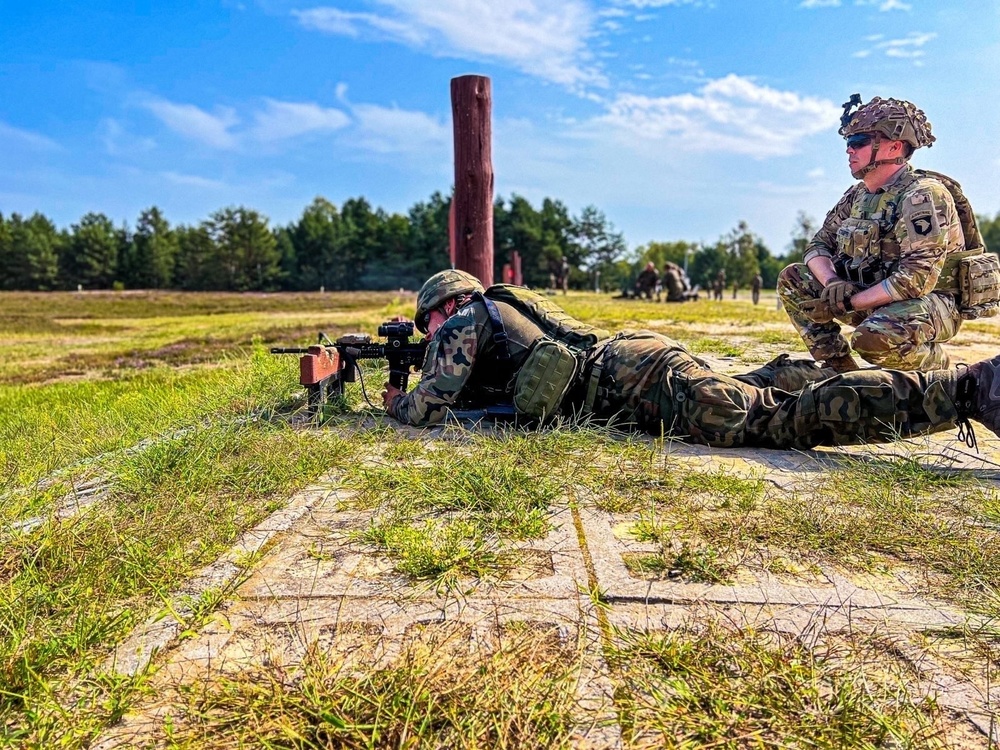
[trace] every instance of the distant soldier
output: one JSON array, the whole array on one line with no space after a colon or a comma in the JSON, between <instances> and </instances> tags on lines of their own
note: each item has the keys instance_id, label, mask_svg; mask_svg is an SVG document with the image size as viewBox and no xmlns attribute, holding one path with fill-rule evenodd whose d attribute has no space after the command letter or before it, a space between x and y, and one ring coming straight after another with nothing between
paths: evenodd
<instances>
[{"instance_id":1,"label":"distant soldier","mask_svg":"<svg viewBox=\"0 0 1000 750\"><path fill-rule=\"evenodd\" d=\"M777 292L791 319L815 359L842 373L858 368L851 347L867 362L896 369L926 371L948 367L949 357L941 344L957 335L962 319L994 313L1000 294L1000 265L992 254L985 253L975 217L958 184L944 175L916 170L907 163L913 151L936 141L924 112L905 100L874 98L852 114L850 109L862 101L856 94L845 104L839 132L845 138L851 176L860 181L847 190L806 248L802 262L784 268L778 278ZM855 327L850 343L843 337L838 320ZM976 284L959 284L962 278L977 278Z\"/></svg>"},{"instance_id":2,"label":"distant soldier","mask_svg":"<svg viewBox=\"0 0 1000 750\"><path fill-rule=\"evenodd\" d=\"M666 292L666 302L682 302L687 300L687 292L690 292L690 283L682 268L678 264L668 261L664 263L662 282L663 287Z\"/></svg>"},{"instance_id":3,"label":"distant soldier","mask_svg":"<svg viewBox=\"0 0 1000 750\"><path fill-rule=\"evenodd\" d=\"M659 277L654 263L651 261L646 264L645 268L637 277L634 287L634 295L637 299L641 296L645 296L648 300L652 300L659 280Z\"/></svg>"},{"instance_id":4,"label":"distant soldier","mask_svg":"<svg viewBox=\"0 0 1000 750\"><path fill-rule=\"evenodd\" d=\"M758 273L753 277L751 285L752 299L753 304L756 305L759 303L760 293L762 285L762 276Z\"/></svg>"},{"instance_id":5,"label":"distant soldier","mask_svg":"<svg viewBox=\"0 0 1000 750\"><path fill-rule=\"evenodd\" d=\"M738 291L740 286L738 281L734 281L733 284L733 297L732 295L733 300L736 300L737 298Z\"/></svg>"},{"instance_id":6,"label":"distant soldier","mask_svg":"<svg viewBox=\"0 0 1000 750\"><path fill-rule=\"evenodd\" d=\"M716 301L721 301L723 298L726 282L726 274L725 269L719 269L719 270L713 283L713 296Z\"/></svg>"}]
</instances>

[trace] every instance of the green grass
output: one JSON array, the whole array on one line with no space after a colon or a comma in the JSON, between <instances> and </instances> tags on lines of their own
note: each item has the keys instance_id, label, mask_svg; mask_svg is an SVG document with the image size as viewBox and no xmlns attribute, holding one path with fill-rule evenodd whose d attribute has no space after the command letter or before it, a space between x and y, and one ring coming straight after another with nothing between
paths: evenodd
<instances>
[{"instance_id":1,"label":"green grass","mask_svg":"<svg viewBox=\"0 0 1000 750\"><path fill-rule=\"evenodd\" d=\"M909 676L902 665L890 666L882 659L877 669L865 662L873 659L861 641L818 643L810 648L792 637L760 631L709 625L690 631L676 630L663 633L619 632L610 658L619 680L616 699L625 747L691 748L696 747L739 748L762 747L857 748L899 747L926 748L946 746L934 722L944 718L931 700L913 699L908 692Z\"/></svg>"},{"instance_id":2,"label":"green grass","mask_svg":"<svg viewBox=\"0 0 1000 750\"><path fill-rule=\"evenodd\" d=\"M840 458L810 488L789 492L777 490L760 475L742 476L729 471L696 471L651 447L627 446L605 465L596 468L583 480L593 489L597 506L609 512L629 515L634 539L659 544L660 554L629 557L632 574L647 578L678 577L697 581L726 582L743 566L775 572L825 565L868 574L892 574L903 569L918 572L926 592L987 615L1000 616L1000 539L996 525L1000 503L996 489L967 473L935 469L914 458Z\"/></svg>"},{"instance_id":3,"label":"green grass","mask_svg":"<svg viewBox=\"0 0 1000 750\"><path fill-rule=\"evenodd\" d=\"M470 654L467 628L446 623L422 627L408 637L400 656L388 664L359 670L359 659L370 659L377 651L378 635L351 644L350 650L324 649L312 644L295 675L269 670L246 673L234 679L225 678L203 690L185 691L178 700L161 740L170 748L289 747L518 749L571 747L572 729L580 718L575 699L581 652L578 644L568 644L525 623L511 623L500 629L491 649Z\"/></svg>"},{"instance_id":4,"label":"green grass","mask_svg":"<svg viewBox=\"0 0 1000 750\"><path fill-rule=\"evenodd\" d=\"M518 577L533 564L523 547L549 533L553 509L596 508L656 550L625 558L639 578L729 583L743 572L797 573L832 568L850 574L912 576L920 590L993 617L1000 613L996 584L1000 577L1000 497L977 478L928 466L926 457L838 459L798 489L779 489L759 473L704 469L676 457L673 443L622 435L580 424L482 434L446 429L439 439L409 436L382 422L353 386L321 431L294 429L302 403L295 357L270 357L267 345L311 343L317 332L374 331L379 322L411 309L413 298L394 294L190 295L167 293L4 294L0 358L0 746L83 748L152 692L156 675L116 676L103 672L103 662L136 625L166 608L169 596L243 534L328 470L340 475L340 489L357 491L351 507L372 515L353 543L390 560L400 575L467 591L479 581ZM583 646L517 627L497 635L499 645L472 653L465 635L427 631L388 663L375 658L378 635L353 653L315 644L292 671L270 669L179 687L161 741L174 747L573 747L573 728L588 722L575 702ZM716 631L643 636L622 633L611 656L618 714L629 746L727 746L727 726L750 747L761 738L786 737L799 746L932 746L940 712L886 676L869 643L799 644L771 633ZM576 316L609 328L652 328L708 354L760 362L782 349L803 350L783 312L743 301L664 305L578 293L557 298ZM179 613L193 632L234 594L226 588L207 590ZM996 664L996 637L981 632L961 639L928 635L941 649L955 641L990 664ZM89 490L98 500L80 514L57 519L55 508ZM365 367L369 397L378 398L384 373L376 362ZM37 523L19 532L11 524L32 519Z\"/></svg>"},{"instance_id":5,"label":"green grass","mask_svg":"<svg viewBox=\"0 0 1000 750\"><path fill-rule=\"evenodd\" d=\"M350 467L344 483L356 491L355 507L376 510L367 528L356 533L356 539L395 559L397 571L414 578L428 578L440 583L453 583L460 577L502 577L520 562L512 543L542 537L549 529L548 511L553 502L562 496L574 468L582 459L577 453L579 436L563 429L533 433L512 432L498 436L473 435L450 448L408 454L391 445L383 461Z\"/></svg>"},{"instance_id":6,"label":"green grass","mask_svg":"<svg viewBox=\"0 0 1000 750\"><path fill-rule=\"evenodd\" d=\"M73 518L44 525L4 546L0 562L4 582L0 588L0 680L5 688L0 700L0 726L8 726L11 738L22 736L32 742L48 736L85 735L109 717L86 712L87 721L59 704L56 695L90 673L113 645L161 604L197 568L214 560L238 535L284 504L286 497L351 456L351 445L335 435L313 436L261 422L249 424L206 427L116 460L108 500Z\"/></svg>"}]
</instances>

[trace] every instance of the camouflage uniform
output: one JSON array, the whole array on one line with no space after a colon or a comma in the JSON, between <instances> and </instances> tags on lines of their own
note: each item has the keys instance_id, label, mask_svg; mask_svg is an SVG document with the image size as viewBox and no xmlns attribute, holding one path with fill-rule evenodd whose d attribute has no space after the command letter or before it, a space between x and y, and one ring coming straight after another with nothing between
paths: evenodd
<instances>
[{"instance_id":1,"label":"camouflage uniform","mask_svg":"<svg viewBox=\"0 0 1000 750\"><path fill-rule=\"evenodd\" d=\"M720 447L755 446L774 448L808 448L813 446L882 442L949 429L959 417L955 405L957 376L952 370L926 374L879 370L867 370L829 377L832 373L809 361L794 362L783 356L751 374L735 377L718 374L676 342L657 333L642 331L621 334L588 350L584 370L563 405L566 413L585 413L600 421ZM426 425L442 421L450 408L509 403L515 375L540 329L510 308L498 304L510 341L510 359L500 359L489 317L482 302L473 301L449 318L430 341L420 383L409 393L395 399L389 409L390 415L407 424Z\"/></svg>"},{"instance_id":2,"label":"camouflage uniform","mask_svg":"<svg viewBox=\"0 0 1000 750\"><path fill-rule=\"evenodd\" d=\"M948 366L948 356L939 342L954 338L961 324L954 292L934 291L948 255L966 250L961 225L950 190L934 177L918 176L908 164L890 183L871 194L861 181L848 190L831 212L805 251L804 262L787 266L779 276L778 292L792 321L816 359L829 360L848 355L852 348L869 363L900 369L925 371ZM872 310L848 313L839 319L856 327L849 346L837 322L814 323L800 311L803 300L819 298L822 288L805 263L819 256L831 257L841 278L849 278L864 289L879 283L896 301ZM872 220L878 224L883 239L874 238L867 247L858 247L857 234L848 233L854 220Z\"/></svg>"},{"instance_id":3,"label":"camouflage uniform","mask_svg":"<svg viewBox=\"0 0 1000 750\"><path fill-rule=\"evenodd\" d=\"M659 282L659 275L655 269L645 268L638 276L634 285L635 297L645 296L646 298L651 300Z\"/></svg>"},{"instance_id":4,"label":"camouflage uniform","mask_svg":"<svg viewBox=\"0 0 1000 750\"><path fill-rule=\"evenodd\" d=\"M689 290L689 282L682 268L676 264L669 261L665 263L663 273L663 286L667 293L666 300L669 302L684 302L687 298L686 294Z\"/></svg>"}]
</instances>

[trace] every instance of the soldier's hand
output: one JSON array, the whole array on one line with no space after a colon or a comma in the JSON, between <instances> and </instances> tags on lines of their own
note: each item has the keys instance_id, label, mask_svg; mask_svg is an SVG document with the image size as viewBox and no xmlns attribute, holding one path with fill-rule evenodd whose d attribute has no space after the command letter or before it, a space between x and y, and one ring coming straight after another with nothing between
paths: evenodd
<instances>
[{"instance_id":1,"label":"soldier's hand","mask_svg":"<svg viewBox=\"0 0 1000 750\"><path fill-rule=\"evenodd\" d=\"M385 389L382 394L383 403L385 410L390 410L391 405L394 400L404 395L401 390L388 383L385 384Z\"/></svg>"},{"instance_id":2,"label":"soldier's hand","mask_svg":"<svg viewBox=\"0 0 1000 750\"><path fill-rule=\"evenodd\" d=\"M800 305L800 309L805 316L813 322L821 324L831 322L835 316L833 311L827 302L821 298L805 300Z\"/></svg>"},{"instance_id":3,"label":"soldier's hand","mask_svg":"<svg viewBox=\"0 0 1000 750\"><path fill-rule=\"evenodd\" d=\"M848 302L852 296L861 290L857 285L852 282L838 279L829 283L822 291L820 299L826 303L836 316L844 315L852 309L848 307Z\"/></svg>"}]
</instances>

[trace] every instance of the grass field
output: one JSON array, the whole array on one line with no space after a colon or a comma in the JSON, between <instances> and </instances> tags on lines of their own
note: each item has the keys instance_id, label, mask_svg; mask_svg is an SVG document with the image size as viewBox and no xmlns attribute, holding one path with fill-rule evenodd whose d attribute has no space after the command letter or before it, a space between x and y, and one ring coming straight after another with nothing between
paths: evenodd
<instances>
[{"instance_id":1,"label":"grass field","mask_svg":"<svg viewBox=\"0 0 1000 750\"><path fill-rule=\"evenodd\" d=\"M630 559L634 575L712 582L732 581L743 570L802 574L833 563L859 575L919 577L921 590L987 618L999 616L1000 500L992 486L972 476L930 470L910 458L846 462L813 493L781 492L763 478L709 470L680 472L663 444L582 428L472 436L456 452L437 451L387 428L353 388L348 406L375 415L374 427L349 414L322 430L297 429L303 404L295 357L271 357L268 346L310 344L318 333L370 332L392 315L412 315L413 294L245 294L109 293L0 294L0 744L15 747L84 747L145 697L152 667L131 678L111 677L100 665L135 626L165 606L171 591L319 476L336 469L357 489L356 506L376 513L356 541L383 553L403 575L446 587L462 577L500 577L517 564L517 542L545 534L551 506L567 495L613 516L656 550ZM942 713L920 695L908 695L903 678L876 665L863 681L854 677L863 647L829 643L805 653L803 645L749 631L732 641L679 630L665 635L620 633L604 653L619 679L617 706L627 746L756 747L784 738L794 747L940 747ZM392 671L346 676L315 653L295 689L259 675L207 688L190 706L191 727L170 734L168 745L179 747L251 747L263 735L242 736L245 719L273 734L272 747L450 747L457 737L480 737L479 747L553 747L567 744L577 709L571 699L579 654L570 647L546 648L520 635L482 669L434 660L425 649ZM665 305L573 292L557 299L579 318L610 329L653 328L699 351L750 365L805 348L770 295L757 307L746 300ZM185 618L193 631L224 598L225 590L194 604ZM996 664L999 637L989 625L975 635L989 665ZM996 329L986 322L967 327L970 341L989 341ZM469 686L464 696L439 697L449 679ZM366 379L373 399L383 376L374 362ZM511 695L503 717L490 723L487 712ZM759 684L763 674L777 675L781 690ZM336 717L318 730L315 715L326 710ZM734 726L748 740L725 744ZM699 726L690 716L713 706Z\"/></svg>"}]
</instances>

